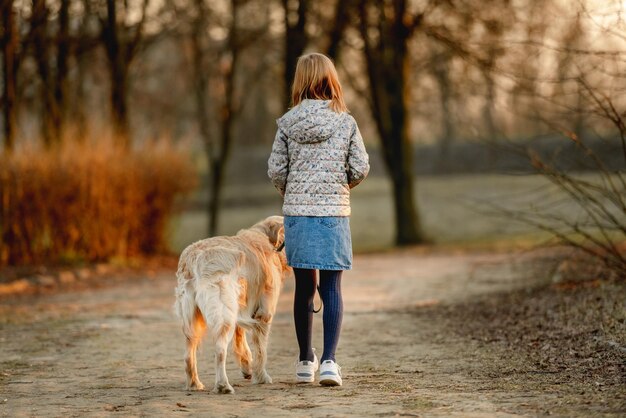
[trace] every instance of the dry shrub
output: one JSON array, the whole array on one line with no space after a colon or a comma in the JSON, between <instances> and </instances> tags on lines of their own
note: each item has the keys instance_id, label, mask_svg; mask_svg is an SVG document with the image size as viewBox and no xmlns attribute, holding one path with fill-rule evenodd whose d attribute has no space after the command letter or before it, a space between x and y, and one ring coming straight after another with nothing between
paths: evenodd
<instances>
[{"instance_id":1,"label":"dry shrub","mask_svg":"<svg viewBox=\"0 0 626 418\"><path fill-rule=\"evenodd\" d=\"M0 155L0 265L17 265L31 263L56 263L70 260L99 261L114 258L126 258L163 252L167 250L166 235L167 225L173 213L175 199L195 187L197 175L188 155L164 141L147 145L141 149L129 151L114 146L112 141L100 141L94 144L80 144L72 143L49 150L31 148L18 150L11 155Z\"/></svg>"}]
</instances>

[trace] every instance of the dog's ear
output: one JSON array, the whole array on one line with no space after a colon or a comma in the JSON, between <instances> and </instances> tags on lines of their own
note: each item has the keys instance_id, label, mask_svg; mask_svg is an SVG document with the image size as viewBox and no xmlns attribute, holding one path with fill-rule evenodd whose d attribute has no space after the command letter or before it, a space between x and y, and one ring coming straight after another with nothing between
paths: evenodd
<instances>
[{"instance_id":1,"label":"dog's ear","mask_svg":"<svg viewBox=\"0 0 626 418\"><path fill-rule=\"evenodd\" d=\"M265 230L268 237L272 245L277 246L284 242L284 233L283 218L279 216L273 216L266 219L265 224Z\"/></svg>"},{"instance_id":2,"label":"dog's ear","mask_svg":"<svg viewBox=\"0 0 626 418\"><path fill-rule=\"evenodd\" d=\"M272 224L268 234L268 237L273 246L278 246L284 242L284 227L282 223L274 223Z\"/></svg>"},{"instance_id":3,"label":"dog's ear","mask_svg":"<svg viewBox=\"0 0 626 418\"><path fill-rule=\"evenodd\" d=\"M283 244L285 239L284 231L284 227L281 223L281 226L280 224L276 233L275 240L271 242L275 246L279 246Z\"/></svg>"}]
</instances>

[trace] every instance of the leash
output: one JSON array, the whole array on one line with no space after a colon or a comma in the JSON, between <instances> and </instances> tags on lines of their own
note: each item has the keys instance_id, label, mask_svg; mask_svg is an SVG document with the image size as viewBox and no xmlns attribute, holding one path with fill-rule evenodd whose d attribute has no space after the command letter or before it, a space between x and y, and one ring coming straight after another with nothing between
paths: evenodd
<instances>
[{"instance_id":1,"label":"leash","mask_svg":"<svg viewBox=\"0 0 626 418\"><path fill-rule=\"evenodd\" d=\"M318 309L316 311L314 306L313 308L313 313L319 313L322 308L323 304L323 302L321 298L320 289L319 285L315 286L317 287L318 294L320 294L320 305Z\"/></svg>"}]
</instances>

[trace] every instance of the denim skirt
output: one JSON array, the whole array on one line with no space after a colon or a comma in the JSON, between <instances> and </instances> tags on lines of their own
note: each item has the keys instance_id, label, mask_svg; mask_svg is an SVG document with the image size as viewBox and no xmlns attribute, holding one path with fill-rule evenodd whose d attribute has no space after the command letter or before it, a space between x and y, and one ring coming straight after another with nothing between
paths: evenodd
<instances>
[{"instance_id":1,"label":"denim skirt","mask_svg":"<svg viewBox=\"0 0 626 418\"><path fill-rule=\"evenodd\" d=\"M327 270L350 270L352 266L352 247L349 217L322 217L300 216L284 216L285 247L288 264L292 267Z\"/></svg>"}]
</instances>

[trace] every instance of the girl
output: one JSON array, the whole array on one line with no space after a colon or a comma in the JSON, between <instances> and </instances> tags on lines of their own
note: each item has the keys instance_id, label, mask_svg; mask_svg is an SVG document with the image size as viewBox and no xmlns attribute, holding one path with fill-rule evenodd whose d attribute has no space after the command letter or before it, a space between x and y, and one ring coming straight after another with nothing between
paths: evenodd
<instances>
[{"instance_id":1,"label":"girl","mask_svg":"<svg viewBox=\"0 0 626 418\"><path fill-rule=\"evenodd\" d=\"M350 269L352 262L352 249L349 223L350 209L350 190L361 182L369 172L369 161L356 121L347 111L337 73L332 61L323 54L311 53L300 57L297 63L292 92L292 108L277 121L278 128L268 164L268 176L284 198L283 206L286 254L289 265L294 268L295 280L294 320L300 352L296 368L297 382L314 382L319 363L311 346L314 292L316 288L316 271L319 270L319 291L324 307L323 317L324 347L320 369L320 385L337 386L342 385L341 370L334 359L343 315L341 288L342 271Z\"/></svg>"}]
</instances>

